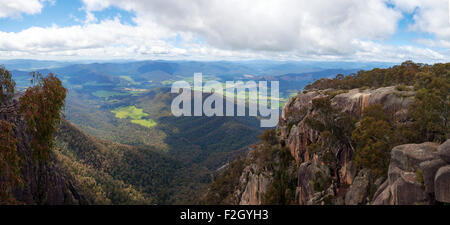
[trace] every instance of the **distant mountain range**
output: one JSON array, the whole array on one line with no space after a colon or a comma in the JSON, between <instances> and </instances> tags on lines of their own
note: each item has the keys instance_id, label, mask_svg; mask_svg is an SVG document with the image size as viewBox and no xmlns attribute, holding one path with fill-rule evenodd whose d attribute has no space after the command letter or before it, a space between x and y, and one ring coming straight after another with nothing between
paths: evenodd
<instances>
[{"instance_id":1,"label":"distant mountain range","mask_svg":"<svg viewBox=\"0 0 450 225\"><path fill-rule=\"evenodd\" d=\"M334 77L338 74L348 75L363 69L369 69L373 67L388 67L391 63L364 63L360 64L352 62L288 62L266 61L242 61L238 62L224 61L201 62L195 61L166 61L162 60L148 61L114 62L91 63L25 60L0 61L13 74L20 90L29 85L29 72L36 71L45 74L52 72L58 75L62 80L65 86L72 88L93 90L98 89L113 91L126 87L140 89L149 89L157 87L170 87L172 83L178 80L192 81L194 73L203 73L204 79L209 80L227 81L234 80L253 80L257 81L266 80L280 80L280 95L286 99L294 93L318 79Z\"/></svg>"},{"instance_id":2,"label":"distant mountain range","mask_svg":"<svg viewBox=\"0 0 450 225\"><path fill-rule=\"evenodd\" d=\"M10 70L18 70L27 71L53 68L69 67L66 69L73 69L77 67L84 68L102 68L102 72L110 74L136 72L135 69L139 69L140 73L158 70L164 71L170 74L176 73L190 75L194 72L202 72L206 74L215 72L223 74L234 75L249 73L255 75L280 75L290 73L300 73L317 71L329 69L359 69L386 68L396 64L385 62L345 62L333 61L329 62L301 61L275 61L263 60L241 61L188 61L184 60L180 61L150 60L144 61L122 60L99 61L91 60L69 61L36 60L26 59L14 59L12 60L0 60L0 65L3 65Z\"/></svg>"}]
</instances>

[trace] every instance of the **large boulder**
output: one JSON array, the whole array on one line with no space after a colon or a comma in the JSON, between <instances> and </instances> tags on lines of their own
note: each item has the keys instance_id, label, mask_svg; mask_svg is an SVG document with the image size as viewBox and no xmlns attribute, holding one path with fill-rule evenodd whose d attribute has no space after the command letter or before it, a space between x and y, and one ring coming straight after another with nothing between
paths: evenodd
<instances>
[{"instance_id":1,"label":"large boulder","mask_svg":"<svg viewBox=\"0 0 450 225\"><path fill-rule=\"evenodd\" d=\"M371 175L370 170L366 169L364 169L359 172L357 177L354 179L353 183L350 187L345 196L345 204L348 205L356 205L365 204L366 202L367 197L369 193L369 188L371 180Z\"/></svg>"},{"instance_id":2,"label":"large boulder","mask_svg":"<svg viewBox=\"0 0 450 225\"><path fill-rule=\"evenodd\" d=\"M416 144L407 144L398 146L392 149L391 154L391 164L405 171L413 172L418 168L420 163L427 161L433 160L437 158L437 149L438 145L436 143L426 142L428 143Z\"/></svg>"},{"instance_id":3,"label":"large boulder","mask_svg":"<svg viewBox=\"0 0 450 225\"><path fill-rule=\"evenodd\" d=\"M436 160L422 162L419 166L421 172L418 174L421 174L422 178L425 187L425 191L432 199L434 195L434 186L435 186L434 182L436 173L439 169L440 168L446 165L446 162L440 159L434 159Z\"/></svg>"},{"instance_id":4,"label":"large boulder","mask_svg":"<svg viewBox=\"0 0 450 225\"><path fill-rule=\"evenodd\" d=\"M450 203L450 165L447 166L443 167L442 167L438 170L436 174L434 183L435 185L434 190L435 188L435 197L437 201L442 202Z\"/></svg>"},{"instance_id":5,"label":"large boulder","mask_svg":"<svg viewBox=\"0 0 450 225\"><path fill-rule=\"evenodd\" d=\"M396 180L394 184L391 185L391 191L393 203L396 205L406 205L423 204L427 204L428 201L422 185L418 180L416 174L412 172L403 172L400 178Z\"/></svg>"},{"instance_id":6,"label":"large boulder","mask_svg":"<svg viewBox=\"0 0 450 225\"><path fill-rule=\"evenodd\" d=\"M450 163L450 139L438 147L438 153L439 157L448 163Z\"/></svg>"},{"instance_id":7,"label":"large boulder","mask_svg":"<svg viewBox=\"0 0 450 225\"><path fill-rule=\"evenodd\" d=\"M390 204L399 205L422 204L433 204L437 201L442 202L450 202L450 166L448 162L444 160L449 143L448 141L440 146L434 143L412 144L408 144L395 147L391 152L391 161L389 167L387 180L376 192L373 199L372 204Z\"/></svg>"}]
</instances>

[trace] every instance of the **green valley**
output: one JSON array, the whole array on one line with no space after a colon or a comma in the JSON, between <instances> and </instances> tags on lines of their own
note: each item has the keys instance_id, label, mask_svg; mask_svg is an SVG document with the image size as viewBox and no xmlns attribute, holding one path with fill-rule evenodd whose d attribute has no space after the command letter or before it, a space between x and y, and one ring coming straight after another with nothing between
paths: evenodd
<instances>
[{"instance_id":1,"label":"green valley","mask_svg":"<svg viewBox=\"0 0 450 225\"><path fill-rule=\"evenodd\" d=\"M111 111L111 112L115 114L115 118L116 117L120 119L124 119L131 118L130 122L136 124L149 128L156 126L157 124L154 120L150 119L143 119L143 117L147 117L149 114L143 112L143 110L135 107L136 106L130 106L128 107L121 107Z\"/></svg>"}]
</instances>

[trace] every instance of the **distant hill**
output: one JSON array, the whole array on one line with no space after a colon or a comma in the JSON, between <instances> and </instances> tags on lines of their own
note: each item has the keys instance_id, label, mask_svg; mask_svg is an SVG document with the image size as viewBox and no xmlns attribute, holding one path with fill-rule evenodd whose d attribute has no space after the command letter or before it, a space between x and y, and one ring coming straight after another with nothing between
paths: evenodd
<instances>
[{"instance_id":1,"label":"distant hill","mask_svg":"<svg viewBox=\"0 0 450 225\"><path fill-rule=\"evenodd\" d=\"M51 61L49 60L41 60L19 59L14 59L12 60L0 60L0 65L2 65L6 67L10 70L20 70L25 71L53 68L67 66L74 63L72 62Z\"/></svg>"}]
</instances>

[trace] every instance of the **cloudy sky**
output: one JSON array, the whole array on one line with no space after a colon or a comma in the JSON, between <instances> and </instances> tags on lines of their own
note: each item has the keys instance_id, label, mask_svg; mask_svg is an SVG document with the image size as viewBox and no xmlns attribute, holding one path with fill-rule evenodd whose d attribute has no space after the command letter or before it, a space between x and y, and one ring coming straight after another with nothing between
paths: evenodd
<instances>
[{"instance_id":1,"label":"cloudy sky","mask_svg":"<svg viewBox=\"0 0 450 225\"><path fill-rule=\"evenodd\" d=\"M269 59L276 60L312 60L385 61L398 62L410 59L419 62L439 62L450 61L450 31L449 0L287 0L101 0L0 0L0 59L20 58L73 60L84 59L170 59L227 60Z\"/></svg>"}]
</instances>

